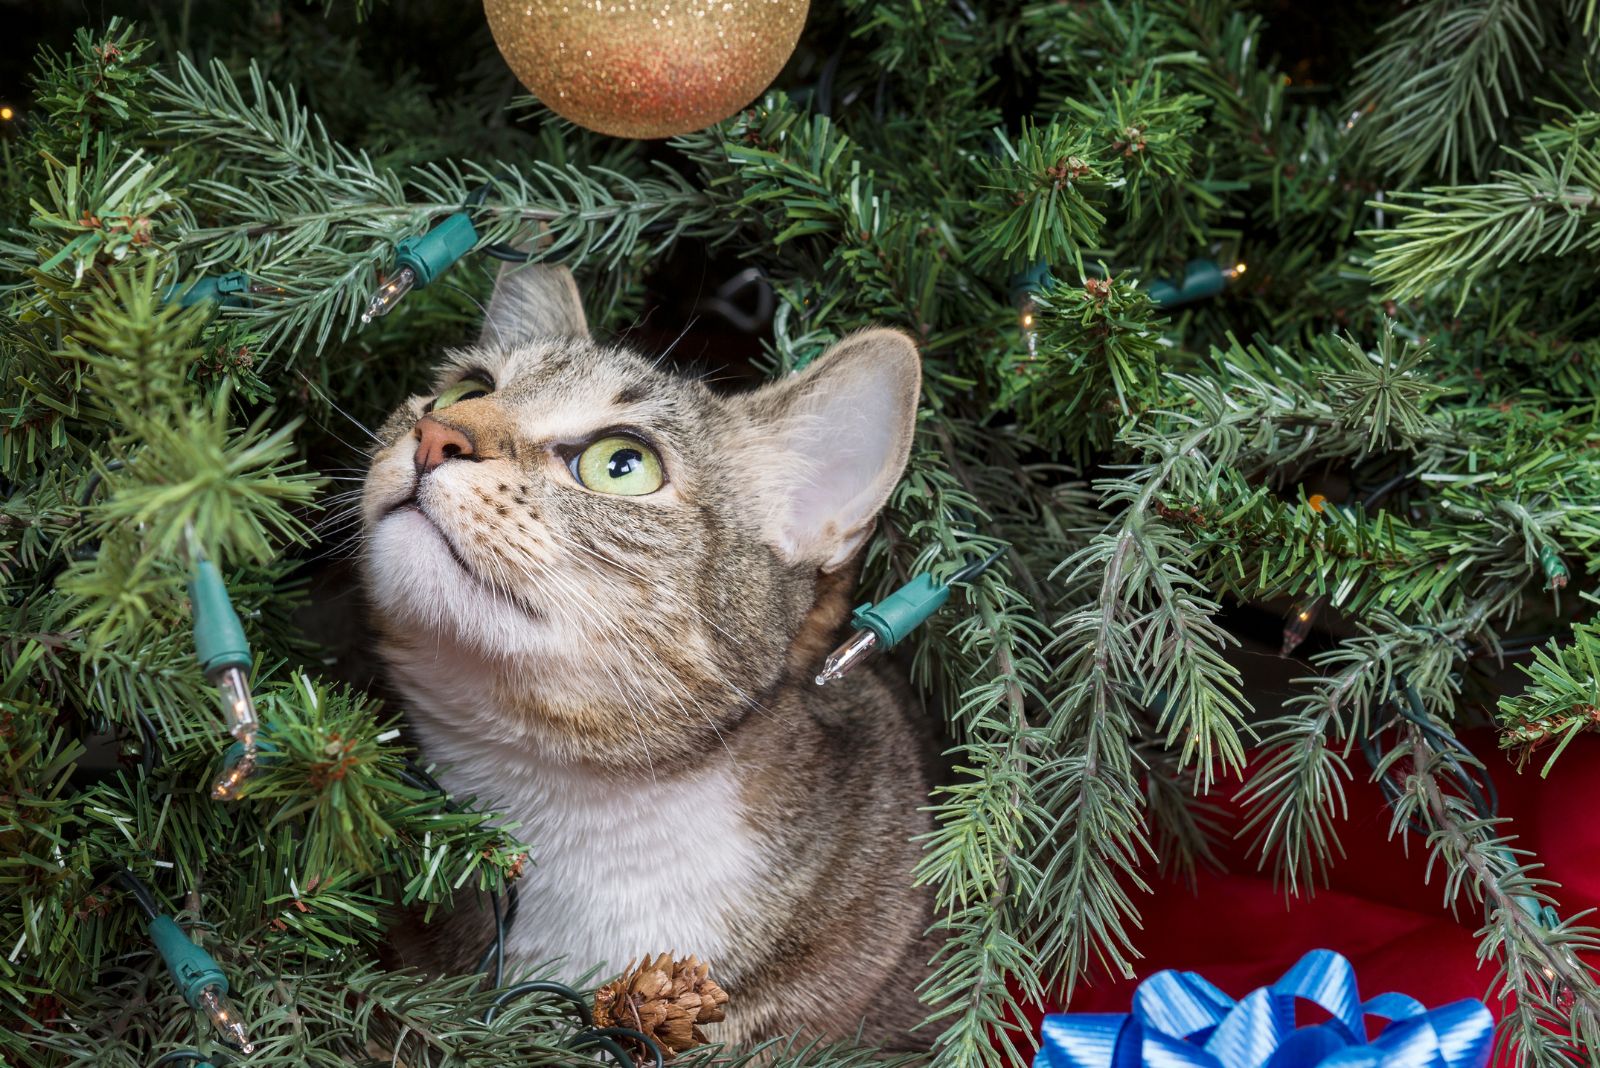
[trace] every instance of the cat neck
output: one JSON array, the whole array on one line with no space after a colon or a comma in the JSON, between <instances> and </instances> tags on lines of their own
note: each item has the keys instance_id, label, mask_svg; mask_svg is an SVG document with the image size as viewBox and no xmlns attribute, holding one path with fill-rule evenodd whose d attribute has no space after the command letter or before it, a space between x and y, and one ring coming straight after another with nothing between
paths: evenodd
<instances>
[{"instance_id":1,"label":"cat neck","mask_svg":"<svg viewBox=\"0 0 1600 1068\"><path fill-rule=\"evenodd\" d=\"M627 705L638 695L618 694L611 669L598 680L583 650L559 650L541 657L498 658L437 632L383 630L379 646L392 683L404 698L430 761L462 767L522 767L534 776L557 768L598 778L662 781L723 766L733 741L752 719L767 718L779 703L794 711L827 703L813 681L820 663L838 640L856 582L855 567L817 576L811 606L800 618L785 647L769 648L782 662L733 666L709 684L666 688L657 700L683 717L665 732L638 721ZM490 782L474 783L475 791L494 784Z\"/></svg>"},{"instance_id":2,"label":"cat neck","mask_svg":"<svg viewBox=\"0 0 1600 1068\"><path fill-rule=\"evenodd\" d=\"M692 758L636 769L621 769L548 747L509 720L486 681L494 667L444 642L391 659L394 680L407 698L423 750L451 794L500 813L512 835L532 847L532 862L519 881L519 918L507 942L515 966L559 960L558 972L569 981L619 970L642 951L693 954L711 962L720 980L733 984L754 980L795 915L843 860L830 854L840 804L857 819L870 819L873 790L851 778L884 781L869 765L905 775L909 761L883 757L884 737L898 717L892 700L868 671L840 686L820 689L810 679L837 637L855 581L853 575L829 577L790 645L780 682L764 695L762 706ZM862 717L857 726L838 727L852 705ZM893 813L892 827L903 830L915 813Z\"/></svg>"},{"instance_id":3,"label":"cat neck","mask_svg":"<svg viewBox=\"0 0 1600 1068\"><path fill-rule=\"evenodd\" d=\"M447 706L432 703L430 714L412 716L426 755L437 764L437 777L452 795L498 813L510 833L533 851L519 881L518 920L506 938L511 968L552 962L561 980L578 983L621 970L641 951L692 954L714 963L723 981L732 981L746 971L748 951L739 935L756 924L771 849L746 816L740 769L725 753L656 776L627 774L586 761L557 759L520 739L496 740L478 726L484 719L434 714Z\"/></svg>"}]
</instances>

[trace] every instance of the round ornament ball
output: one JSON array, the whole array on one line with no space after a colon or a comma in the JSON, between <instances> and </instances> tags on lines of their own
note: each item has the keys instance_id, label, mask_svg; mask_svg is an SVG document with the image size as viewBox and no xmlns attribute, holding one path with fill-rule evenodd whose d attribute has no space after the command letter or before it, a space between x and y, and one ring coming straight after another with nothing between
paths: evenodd
<instances>
[{"instance_id":1,"label":"round ornament ball","mask_svg":"<svg viewBox=\"0 0 1600 1068\"><path fill-rule=\"evenodd\" d=\"M733 115L762 92L778 74L795 47L808 12L809 0L485 0L485 10L496 44L523 85L552 110L579 125L616 137L659 138L696 130Z\"/></svg>"}]
</instances>

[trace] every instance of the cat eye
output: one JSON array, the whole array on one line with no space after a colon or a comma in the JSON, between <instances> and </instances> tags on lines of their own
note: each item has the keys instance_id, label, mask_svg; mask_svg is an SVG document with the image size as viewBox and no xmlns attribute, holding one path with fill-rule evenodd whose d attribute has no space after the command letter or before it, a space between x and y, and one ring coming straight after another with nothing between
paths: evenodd
<instances>
[{"instance_id":1,"label":"cat eye","mask_svg":"<svg viewBox=\"0 0 1600 1068\"><path fill-rule=\"evenodd\" d=\"M446 408L454 404L486 396L493 391L493 384L475 378L465 378L449 386L424 408L424 412L435 412Z\"/></svg>"},{"instance_id":2,"label":"cat eye","mask_svg":"<svg viewBox=\"0 0 1600 1068\"><path fill-rule=\"evenodd\" d=\"M651 447L635 438L625 435L610 435L591 443L571 461L571 471L583 487L599 492L629 496L645 495L658 489L664 484L664 473L659 457Z\"/></svg>"}]
</instances>

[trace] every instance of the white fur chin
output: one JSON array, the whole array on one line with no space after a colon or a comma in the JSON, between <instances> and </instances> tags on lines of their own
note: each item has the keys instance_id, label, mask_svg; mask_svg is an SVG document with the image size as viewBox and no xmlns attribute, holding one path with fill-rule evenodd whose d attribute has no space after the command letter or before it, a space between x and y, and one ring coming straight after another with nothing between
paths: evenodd
<instances>
[{"instance_id":1,"label":"white fur chin","mask_svg":"<svg viewBox=\"0 0 1600 1068\"><path fill-rule=\"evenodd\" d=\"M465 571L451 553L442 533L414 508L402 508L377 522L366 557L369 588L379 607L388 615L451 638L492 657L559 655L562 647L551 623L533 617Z\"/></svg>"}]
</instances>

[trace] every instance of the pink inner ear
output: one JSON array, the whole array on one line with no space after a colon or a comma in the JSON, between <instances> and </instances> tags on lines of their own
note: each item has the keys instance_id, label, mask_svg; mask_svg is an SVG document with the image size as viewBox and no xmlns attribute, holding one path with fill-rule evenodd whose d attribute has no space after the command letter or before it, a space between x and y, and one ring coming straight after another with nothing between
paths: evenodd
<instances>
[{"instance_id":1,"label":"pink inner ear","mask_svg":"<svg viewBox=\"0 0 1600 1068\"><path fill-rule=\"evenodd\" d=\"M787 547L800 556L847 557L887 496L900 473L909 436L908 392L892 362L877 363L868 357L837 366L816 383L786 419L785 442L795 468L785 523Z\"/></svg>"}]
</instances>

